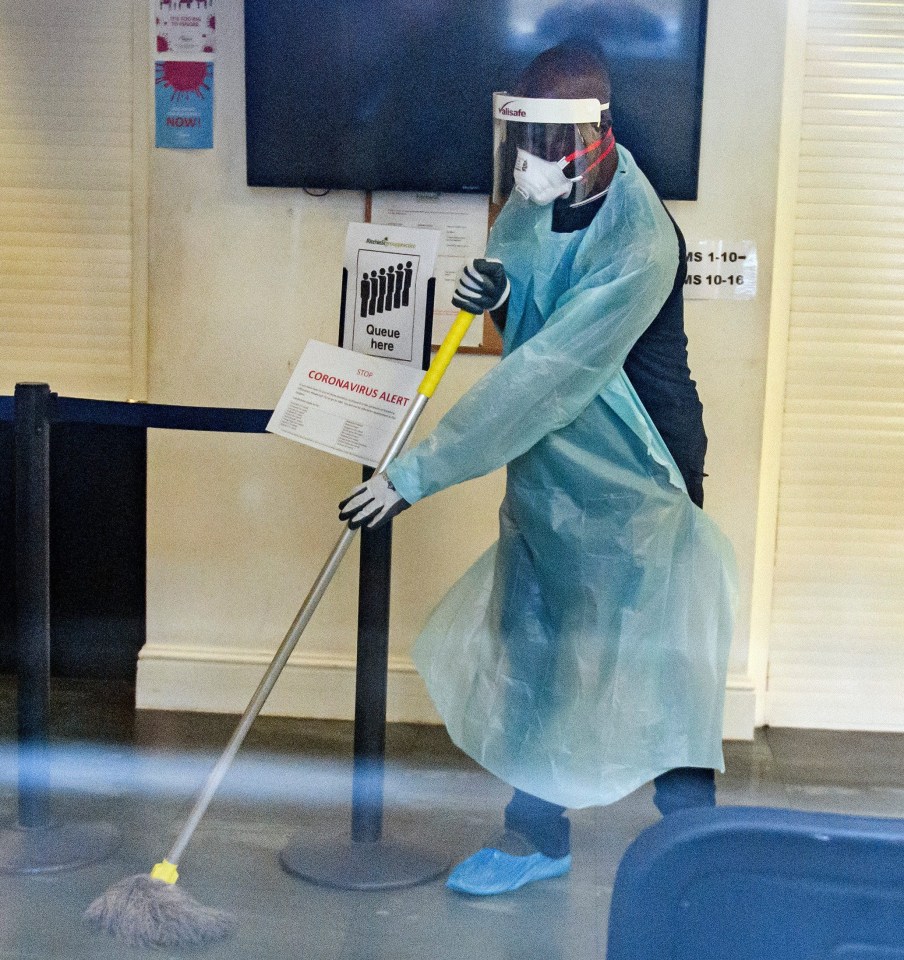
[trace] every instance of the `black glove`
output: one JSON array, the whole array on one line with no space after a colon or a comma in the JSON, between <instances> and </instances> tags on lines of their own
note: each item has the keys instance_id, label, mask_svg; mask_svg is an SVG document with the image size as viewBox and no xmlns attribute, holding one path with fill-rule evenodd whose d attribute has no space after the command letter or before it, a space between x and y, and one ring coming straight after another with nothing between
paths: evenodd
<instances>
[{"instance_id":1,"label":"black glove","mask_svg":"<svg viewBox=\"0 0 904 960\"><path fill-rule=\"evenodd\" d=\"M395 491L392 484L384 474L380 473L374 475L371 479L356 487L339 504L340 511L339 516L340 520L347 520L350 529L356 529L365 525L372 530L379 529L400 512L411 505Z\"/></svg>"},{"instance_id":2,"label":"black glove","mask_svg":"<svg viewBox=\"0 0 904 960\"><path fill-rule=\"evenodd\" d=\"M475 315L481 314L485 311L496 310L503 305L509 296L510 285L503 266L499 260L478 258L473 260L463 268L452 298L453 305L459 309Z\"/></svg>"}]
</instances>

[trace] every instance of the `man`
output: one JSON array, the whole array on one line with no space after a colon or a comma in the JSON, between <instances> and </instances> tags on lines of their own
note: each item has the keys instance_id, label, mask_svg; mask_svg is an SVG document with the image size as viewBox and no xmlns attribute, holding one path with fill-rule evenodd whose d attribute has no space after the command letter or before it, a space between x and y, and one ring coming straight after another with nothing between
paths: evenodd
<instances>
[{"instance_id":1,"label":"man","mask_svg":"<svg viewBox=\"0 0 904 960\"><path fill-rule=\"evenodd\" d=\"M505 834L454 869L448 886L472 894L496 894L567 872L571 864L567 808L614 802L653 778L660 812L715 802L713 768L722 768L721 721L734 592L732 548L701 510L705 436L700 402L688 368L683 319L684 244L678 230L628 152L615 144L609 109L610 83L606 67L586 50L564 45L542 53L525 71L513 97L495 95L497 184L515 186L491 233L486 256L465 269L452 302L471 313L489 310L504 337L503 360L456 404L429 437L343 501L339 515L354 525L379 525L425 495L507 465L507 491L500 513L500 541L467 572L434 613L415 647L414 658L454 742L516 789L505 813Z\"/></svg>"}]
</instances>

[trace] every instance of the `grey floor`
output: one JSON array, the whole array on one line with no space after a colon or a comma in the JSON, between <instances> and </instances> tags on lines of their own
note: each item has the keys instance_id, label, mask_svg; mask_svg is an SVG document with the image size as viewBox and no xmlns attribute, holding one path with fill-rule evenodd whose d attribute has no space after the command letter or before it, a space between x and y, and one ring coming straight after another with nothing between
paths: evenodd
<instances>
[{"instance_id":1,"label":"grey floor","mask_svg":"<svg viewBox=\"0 0 904 960\"><path fill-rule=\"evenodd\" d=\"M477 956L484 960L586 960L604 958L608 906L617 864L630 842L657 819L648 786L611 807L572 813L574 868L570 875L501 898L471 899L446 891L441 880L389 892L340 891L303 881L281 870L278 856L287 843L308 842L339 851L349 832L351 724L262 718L255 726L239 758L182 859L180 886L204 903L234 912L239 922L235 937L203 951L204 957L324 960L449 960ZM132 711L129 687L55 681L52 699L53 814L58 823L106 822L118 827L121 843L106 860L76 870L29 876L0 876L0 958L112 958L184 956L164 950L134 950L87 928L80 915L93 898L126 875L146 872L165 855L187 813L192 794L233 729L234 717ZM880 816L904 816L904 735L768 729L750 743L726 743L726 773L718 778L720 805L764 805ZM452 863L465 857L497 830L508 790L455 750L441 729L396 725L388 729L385 837ZM0 827L13 828L17 819L14 687L7 677L0 686Z\"/></svg>"}]
</instances>

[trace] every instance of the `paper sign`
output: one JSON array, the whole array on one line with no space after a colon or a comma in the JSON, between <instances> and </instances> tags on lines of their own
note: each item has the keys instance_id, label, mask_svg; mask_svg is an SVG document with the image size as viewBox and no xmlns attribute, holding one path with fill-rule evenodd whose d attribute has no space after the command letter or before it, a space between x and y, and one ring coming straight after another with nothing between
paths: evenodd
<instances>
[{"instance_id":1,"label":"paper sign","mask_svg":"<svg viewBox=\"0 0 904 960\"><path fill-rule=\"evenodd\" d=\"M163 57L175 56L196 59L204 59L212 57L215 51L215 27L214 0L154 0L157 53Z\"/></svg>"},{"instance_id":2,"label":"paper sign","mask_svg":"<svg viewBox=\"0 0 904 960\"><path fill-rule=\"evenodd\" d=\"M460 273L464 265L472 259L484 255L487 243L489 203L488 196L441 193L415 193L375 192L372 196L371 218L383 223L439 230L441 239L437 258L433 332L432 337L434 343L441 343L457 316L458 310L452 306L451 299ZM463 346L479 346L482 339L482 324L474 323L463 341Z\"/></svg>"},{"instance_id":3,"label":"paper sign","mask_svg":"<svg viewBox=\"0 0 904 960\"><path fill-rule=\"evenodd\" d=\"M439 238L438 231L406 228L375 223L361 224L349 224L346 240L345 261L347 283L341 343L344 347L360 353L385 357L423 369L425 326L429 282L433 275Z\"/></svg>"},{"instance_id":4,"label":"paper sign","mask_svg":"<svg viewBox=\"0 0 904 960\"><path fill-rule=\"evenodd\" d=\"M757 284L757 253L754 241L707 240L687 243L687 275L684 288L684 299L751 299L755 297Z\"/></svg>"},{"instance_id":5,"label":"paper sign","mask_svg":"<svg viewBox=\"0 0 904 960\"><path fill-rule=\"evenodd\" d=\"M379 357L364 355L317 341L310 340L267 426L268 431L335 455L372 467L378 464L416 393L423 376L419 369Z\"/></svg>"},{"instance_id":6,"label":"paper sign","mask_svg":"<svg viewBox=\"0 0 904 960\"><path fill-rule=\"evenodd\" d=\"M155 110L156 116L155 145L159 148L208 149L213 147L213 86L214 64L210 62L188 61L157 61L155 65Z\"/></svg>"}]
</instances>

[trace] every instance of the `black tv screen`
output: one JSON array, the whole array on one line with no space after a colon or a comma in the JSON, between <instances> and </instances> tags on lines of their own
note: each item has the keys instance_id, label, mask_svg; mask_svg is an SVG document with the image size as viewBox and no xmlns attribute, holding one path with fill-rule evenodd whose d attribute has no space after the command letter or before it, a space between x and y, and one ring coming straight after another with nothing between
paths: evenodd
<instances>
[{"instance_id":1,"label":"black tv screen","mask_svg":"<svg viewBox=\"0 0 904 960\"><path fill-rule=\"evenodd\" d=\"M613 77L612 111L616 138L628 148L664 199L695 199L697 190L707 0L574 0L558 3L547 0L245 0L247 171L249 186L490 193L492 178L492 92L511 89L520 71L540 52L565 40L594 45L606 56Z\"/></svg>"}]
</instances>

